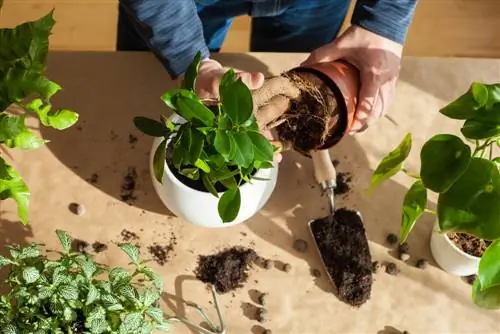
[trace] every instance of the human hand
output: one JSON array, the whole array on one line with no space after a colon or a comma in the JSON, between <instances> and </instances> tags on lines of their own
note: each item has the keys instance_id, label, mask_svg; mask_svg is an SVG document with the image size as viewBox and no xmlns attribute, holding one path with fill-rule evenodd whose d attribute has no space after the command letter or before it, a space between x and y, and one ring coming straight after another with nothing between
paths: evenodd
<instances>
[{"instance_id":1,"label":"human hand","mask_svg":"<svg viewBox=\"0 0 500 334\"><path fill-rule=\"evenodd\" d=\"M206 59L201 62L197 77L195 90L200 98L206 100L215 99L219 99L219 83L223 76L229 69L213 59ZM235 69L238 78L241 78L242 81L251 91L259 89L264 83L264 75L259 72L250 73ZM261 128L261 133L276 146L279 142L275 140L273 135L270 130ZM282 160L282 157L279 150L274 154L274 161L278 163ZM257 112L255 117L259 118Z\"/></svg>"},{"instance_id":2,"label":"human hand","mask_svg":"<svg viewBox=\"0 0 500 334\"><path fill-rule=\"evenodd\" d=\"M381 117L386 111L395 93L396 83L399 73L403 46L384 37L378 35L358 26L351 26L338 38L334 41L313 51L302 65L333 61L343 59L355 66L360 72L360 90L355 119L351 129L351 134L364 131L374 121Z\"/></svg>"}]
</instances>

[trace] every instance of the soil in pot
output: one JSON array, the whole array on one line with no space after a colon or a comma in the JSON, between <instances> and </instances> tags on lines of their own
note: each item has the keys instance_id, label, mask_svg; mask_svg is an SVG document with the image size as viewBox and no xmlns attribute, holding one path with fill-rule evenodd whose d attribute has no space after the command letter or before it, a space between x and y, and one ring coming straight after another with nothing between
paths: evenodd
<instances>
[{"instance_id":1,"label":"soil in pot","mask_svg":"<svg viewBox=\"0 0 500 334\"><path fill-rule=\"evenodd\" d=\"M472 256L481 257L485 251L487 247L491 244L491 241L484 240L465 233L448 233L447 235L452 242L460 249L466 253Z\"/></svg>"},{"instance_id":2,"label":"soil in pot","mask_svg":"<svg viewBox=\"0 0 500 334\"><path fill-rule=\"evenodd\" d=\"M196 278L202 282L212 284L218 293L226 293L236 289L242 287L248 278L248 271L251 265L258 257L257 253L252 249L236 246L231 248L225 249L218 253L206 256L203 255L199 256L198 265L195 271Z\"/></svg>"},{"instance_id":3,"label":"soil in pot","mask_svg":"<svg viewBox=\"0 0 500 334\"><path fill-rule=\"evenodd\" d=\"M328 217L315 220L311 225L311 229L326 267L336 287L339 299L353 306L361 306L370 298L373 279L372 278L372 261L363 223L358 214L354 211L343 208L339 208L335 213L332 220Z\"/></svg>"}]
</instances>

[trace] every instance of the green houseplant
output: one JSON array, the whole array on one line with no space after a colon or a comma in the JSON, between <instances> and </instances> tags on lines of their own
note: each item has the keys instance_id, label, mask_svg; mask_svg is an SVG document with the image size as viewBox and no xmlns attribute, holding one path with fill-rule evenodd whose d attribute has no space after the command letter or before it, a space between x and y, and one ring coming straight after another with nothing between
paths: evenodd
<instances>
[{"instance_id":1,"label":"green houseplant","mask_svg":"<svg viewBox=\"0 0 500 334\"><path fill-rule=\"evenodd\" d=\"M0 297L0 325L3 333L119 333L150 333L154 330L167 331L169 326L158 304L163 284L161 278L146 266L146 261L140 260L138 249L130 244L121 244L120 248L129 256L134 269L129 271L121 267L111 269L95 263L89 255L71 251L72 240L68 233L58 230L57 235L62 246L62 251L57 259L50 259L41 253L39 245L35 244L25 247L14 245L7 246L10 250L10 258L0 256L0 267L7 267L9 271L6 281L9 288L9 293Z\"/></svg>"},{"instance_id":2,"label":"green houseplant","mask_svg":"<svg viewBox=\"0 0 500 334\"><path fill-rule=\"evenodd\" d=\"M487 246L478 260L478 275L473 285L472 298L477 305L487 308L500 308L500 157L495 155L495 147L500 147L500 84L485 84L474 82L468 91L441 109L440 113L452 119L464 121L460 131L465 140L453 134L438 134L429 139L423 146L420 152L420 173L415 173L404 169L404 163L410 152L412 145L412 134L407 134L401 143L380 162L372 177L370 190L397 173L402 172L415 179L404 198L400 235L400 243L404 242L417 221L424 212L436 213L439 233L444 234L458 233L465 237L474 237L478 243ZM428 191L438 193L437 212L426 209ZM432 254L437 259L434 249Z\"/></svg>"},{"instance_id":3,"label":"green houseplant","mask_svg":"<svg viewBox=\"0 0 500 334\"><path fill-rule=\"evenodd\" d=\"M40 138L25 125L26 117L30 114L37 115L42 125L63 130L75 124L79 115L72 111L65 109L52 110L51 97L62 89L58 84L50 80L44 75L49 44L49 37L55 23L52 10L49 14L35 21L21 24L12 29L8 28L0 28L0 143L8 148L35 149L47 142ZM0 200L11 198L17 202L18 210L18 215L22 223L28 224L29 190L19 173L0 155Z\"/></svg>"},{"instance_id":4,"label":"green houseplant","mask_svg":"<svg viewBox=\"0 0 500 334\"><path fill-rule=\"evenodd\" d=\"M255 174L259 170L273 168L273 155L276 148L260 133L253 111L252 94L246 85L240 80L232 69L226 72L219 85L220 97L219 101L203 101L195 93L196 77L200 66L201 54L198 53L188 69L180 88L166 92L161 98L177 117L173 120L162 115L160 121L144 117L134 117L135 127L147 135L162 139L153 156L153 170L156 181L160 183L164 182L165 165L175 174L176 178L200 191L208 192L218 199L217 209L220 219L225 223L234 221L240 210L242 199L241 187L245 184L251 184L256 180L262 180Z\"/></svg>"}]
</instances>

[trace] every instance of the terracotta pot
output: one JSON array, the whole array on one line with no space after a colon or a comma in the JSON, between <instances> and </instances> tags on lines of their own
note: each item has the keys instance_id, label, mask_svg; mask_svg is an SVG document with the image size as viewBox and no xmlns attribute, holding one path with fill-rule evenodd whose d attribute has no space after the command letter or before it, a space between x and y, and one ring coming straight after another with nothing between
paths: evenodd
<instances>
[{"instance_id":1,"label":"terracotta pot","mask_svg":"<svg viewBox=\"0 0 500 334\"><path fill-rule=\"evenodd\" d=\"M360 81L359 72L356 67L345 61L336 61L329 63L319 63L311 65L299 67L291 70L295 72L311 72L323 80L331 89L336 97L339 111L339 117L337 122L335 122L330 130L331 135L318 150L327 149L337 144L350 130L354 122L360 86Z\"/></svg>"}]
</instances>

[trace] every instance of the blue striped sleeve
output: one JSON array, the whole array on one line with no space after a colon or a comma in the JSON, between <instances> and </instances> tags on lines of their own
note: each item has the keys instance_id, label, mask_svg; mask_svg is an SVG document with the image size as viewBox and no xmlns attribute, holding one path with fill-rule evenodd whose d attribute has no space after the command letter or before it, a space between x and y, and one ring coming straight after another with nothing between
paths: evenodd
<instances>
[{"instance_id":1,"label":"blue striped sleeve","mask_svg":"<svg viewBox=\"0 0 500 334\"><path fill-rule=\"evenodd\" d=\"M175 79L179 76L184 73L198 51L201 51L203 58L209 57L209 52L204 40L202 25L198 15L194 0L120 0L121 4L130 15L135 24L135 28L138 33L144 40L162 63L172 78Z\"/></svg>"},{"instance_id":2,"label":"blue striped sleeve","mask_svg":"<svg viewBox=\"0 0 500 334\"><path fill-rule=\"evenodd\" d=\"M360 26L370 31L394 41L400 44L404 44L408 28L411 22L416 6L417 0L357 0L353 15L351 21L352 24Z\"/></svg>"}]
</instances>

